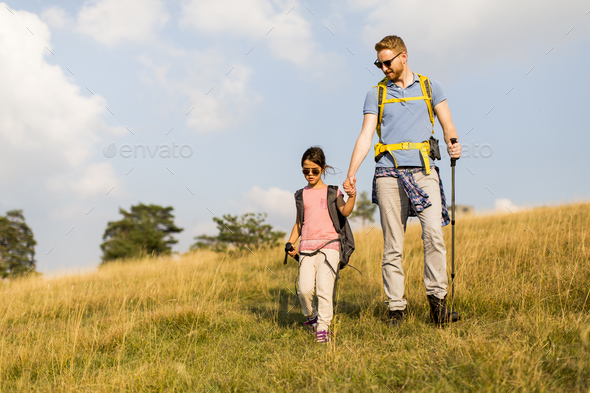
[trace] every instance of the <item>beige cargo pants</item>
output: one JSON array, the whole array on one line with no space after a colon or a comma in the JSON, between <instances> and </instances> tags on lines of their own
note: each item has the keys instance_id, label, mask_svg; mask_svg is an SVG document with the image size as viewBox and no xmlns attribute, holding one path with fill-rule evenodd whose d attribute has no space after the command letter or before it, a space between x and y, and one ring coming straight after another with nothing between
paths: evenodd
<instances>
[{"instance_id":1,"label":"beige cargo pants","mask_svg":"<svg viewBox=\"0 0 590 393\"><path fill-rule=\"evenodd\" d=\"M389 302L389 310L405 310L407 303L404 297L404 273L402 265L403 245L410 201L404 190L400 179L393 177L378 177L376 181L376 190L384 241L384 249L382 263L382 273L384 289ZM413 174L417 185L427 193L432 204L417 215L422 227L422 237L424 248L424 282L427 295L434 295L439 298L444 298L447 292L446 253L441 222L441 202L438 173L433 169L429 175L424 171Z\"/></svg>"},{"instance_id":2,"label":"beige cargo pants","mask_svg":"<svg viewBox=\"0 0 590 393\"><path fill-rule=\"evenodd\" d=\"M304 250L300 255L301 257L299 271L298 294L302 307L304 316L309 317L318 316L318 322L317 331L327 330L331 323L333 316L333 293L335 278L335 274L339 260L339 250L325 249L313 256L306 256ZM314 289L316 289L318 300L318 306L316 311L313 301Z\"/></svg>"}]
</instances>

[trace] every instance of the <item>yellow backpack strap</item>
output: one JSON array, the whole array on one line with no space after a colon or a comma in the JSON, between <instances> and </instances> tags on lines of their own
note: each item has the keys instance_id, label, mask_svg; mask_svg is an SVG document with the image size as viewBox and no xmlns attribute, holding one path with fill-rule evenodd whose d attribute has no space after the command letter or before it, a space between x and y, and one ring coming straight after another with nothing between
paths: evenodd
<instances>
[{"instance_id":1,"label":"yellow backpack strap","mask_svg":"<svg viewBox=\"0 0 590 393\"><path fill-rule=\"evenodd\" d=\"M419 79L420 83L424 99L425 99L429 114L432 127L432 132L434 135L434 113L432 95L431 88L431 84L428 77L418 74Z\"/></svg>"},{"instance_id":2,"label":"yellow backpack strap","mask_svg":"<svg viewBox=\"0 0 590 393\"><path fill-rule=\"evenodd\" d=\"M383 114L383 107L386 102L387 90L387 78L383 78L377 86L378 102L378 121L376 129L379 138L381 138L381 126Z\"/></svg>"},{"instance_id":3,"label":"yellow backpack strap","mask_svg":"<svg viewBox=\"0 0 590 393\"><path fill-rule=\"evenodd\" d=\"M378 162L383 155L389 153L393 158L395 167L397 167L397 163L392 152L396 150L408 150L413 149L420 150L425 166L426 173L430 174L430 166L429 159L430 145L428 141L417 143L404 142L396 144L392 144L386 145L381 142L381 126L383 114L383 108L385 104L389 103L406 102L416 100L424 100L427 106L432 127L432 132L434 135L434 114L431 87L431 83L427 77L417 74L418 76L423 96L417 97L395 98L387 99L387 78L383 78L377 86L378 102L378 121L376 130L380 140L375 146L375 161Z\"/></svg>"}]
</instances>

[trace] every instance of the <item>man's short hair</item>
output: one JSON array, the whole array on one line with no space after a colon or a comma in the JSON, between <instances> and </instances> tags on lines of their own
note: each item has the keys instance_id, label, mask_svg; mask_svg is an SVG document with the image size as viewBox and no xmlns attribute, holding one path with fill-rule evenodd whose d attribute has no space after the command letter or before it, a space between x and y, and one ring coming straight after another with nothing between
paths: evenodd
<instances>
[{"instance_id":1,"label":"man's short hair","mask_svg":"<svg viewBox=\"0 0 590 393\"><path fill-rule=\"evenodd\" d=\"M405 44L400 37L394 35L390 35L385 37L379 42L375 45L375 49L378 53L383 50L388 49L397 54L401 52L407 51Z\"/></svg>"}]
</instances>

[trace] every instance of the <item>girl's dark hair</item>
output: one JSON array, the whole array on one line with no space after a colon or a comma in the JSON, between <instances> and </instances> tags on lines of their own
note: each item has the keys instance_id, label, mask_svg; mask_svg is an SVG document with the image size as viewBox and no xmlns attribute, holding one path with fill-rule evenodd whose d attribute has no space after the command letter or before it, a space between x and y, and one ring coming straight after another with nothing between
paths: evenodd
<instances>
[{"instance_id":1,"label":"girl's dark hair","mask_svg":"<svg viewBox=\"0 0 590 393\"><path fill-rule=\"evenodd\" d=\"M335 169L332 167L326 164L325 156L323 150L318 146L314 146L307 149L304 153L301 160L301 165L303 168L304 160L308 160L318 165L324 170L324 174L330 172L330 174L335 174Z\"/></svg>"}]
</instances>

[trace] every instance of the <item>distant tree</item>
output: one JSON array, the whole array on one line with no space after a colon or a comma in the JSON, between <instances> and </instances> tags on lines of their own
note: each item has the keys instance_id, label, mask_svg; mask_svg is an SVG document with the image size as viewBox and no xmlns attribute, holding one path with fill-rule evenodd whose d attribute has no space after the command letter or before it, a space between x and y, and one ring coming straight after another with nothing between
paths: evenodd
<instances>
[{"instance_id":1,"label":"distant tree","mask_svg":"<svg viewBox=\"0 0 590 393\"><path fill-rule=\"evenodd\" d=\"M278 231L274 231L271 225L263 223L267 217L266 213L247 213L241 216L224 215L223 218L214 217L213 219L220 233L216 236L211 236L203 235L195 237L196 242L191 246L191 250L202 249L211 249L215 251L224 251L229 249L244 250L276 245L278 241L286 236L285 232Z\"/></svg>"},{"instance_id":2,"label":"distant tree","mask_svg":"<svg viewBox=\"0 0 590 393\"><path fill-rule=\"evenodd\" d=\"M10 275L13 276L26 274L31 270L35 268L35 252L34 248L36 244L32 231L26 223L21 210L11 210L6 213L6 216L0 216L0 277L4 278Z\"/></svg>"},{"instance_id":3,"label":"distant tree","mask_svg":"<svg viewBox=\"0 0 590 393\"><path fill-rule=\"evenodd\" d=\"M138 257L142 255L166 255L171 254L171 246L179 241L171 237L175 233L180 233L183 229L176 226L173 221L174 217L172 213L173 207L164 207L156 205L139 204L132 207L130 212L120 208L118 212L124 216L121 221L109 222L103 236L104 241L100 246L103 252L102 261L106 262L117 259Z\"/></svg>"},{"instance_id":4,"label":"distant tree","mask_svg":"<svg viewBox=\"0 0 590 393\"><path fill-rule=\"evenodd\" d=\"M363 191L360 196L356 203L354 210L351 215L351 219L360 219L364 228L367 221L373 223L374 221L374 216L377 205L372 204L371 200L368 197L368 193L365 191Z\"/></svg>"}]
</instances>

